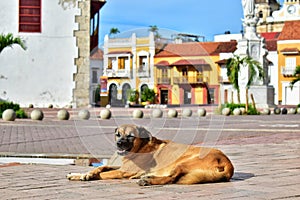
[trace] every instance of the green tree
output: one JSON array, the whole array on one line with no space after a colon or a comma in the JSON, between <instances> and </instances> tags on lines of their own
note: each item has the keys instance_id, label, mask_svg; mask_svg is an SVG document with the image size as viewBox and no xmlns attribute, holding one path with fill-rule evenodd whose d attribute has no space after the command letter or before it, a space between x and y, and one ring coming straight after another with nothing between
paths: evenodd
<instances>
[{"instance_id":1,"label":"green tree","mask_svg":"<svg viewBox=\"0 0 300 200\"><path fill-rule=\"evenodd\" d=\"M294 85L294 84L299 81L300 81L300 65L296 67L294 74L293 73L294 79L290 82L290 86L292 90Z\"/></svg>"},{"instance_id":2,"label":"green tree","mask_svg":"<svg viewBox=\"0 0 300 200\"><path fill-rule=\"evenodd\" d=\"M110 29L109 36L115 35L119 33L120 33L119 29L114 27Z\"/></svg>"},{"instance_id":3,"label":"green tree","mask_svg":"<svg viewBox=\"0 0 300 200\"><path fill-rule=\"evenodd\" d=\"M20 45L25 51L26 49L26 47L24 41L19 37L14 37L12 33L7 33L9 34L0 34L0 53L2 52L4 48L8 47L12 47L15 44Z\"/></svg>"},{"instance_id":4,"label":"green tree","mask_svg":"<svg viewBox=\"0 0 300 200\"><path fill-rule=\"evenodd\" d=\"M235 90L236 88L237 92L237 96L239 105L241 103L240 98L239 77L239 73L241 69L241 67L248 67L249 73L248 82L247 80L246 89L246 111L248 111L248 91L249 89L256 77L258 77L258 79L262 79L264 76L264 72L262 67L260 63L252 58L248 56L242 58L236 55L232 58L228 59L226 64L227 70L227 75Z\"/></svg>"},{"instance_id":5,"label":"green tree","mask_svg":"<svg viewBox=\"0 0 300 200\"><path fill-rule=\"evenodd\" d=\"M149 27L149 31L154 33L155 39L160 38L161 38L161 37L158 31L160 29L155 25L150 25Z\"/></svg>"},{"instance_id":6,"label":"green tree","mask_svg":"<svg viewBox=\"0 0 300 200\"><path fill-rule=\"evenodd\" d=\"M238 102L240 105L240 96L239 79L238 81L239 76L240 68L243 63L243 59L240 57L236 55L233 57L228 59L226 63L227 73L228 78L231 83L233 86L233 88L237 90L237 96Z\"/></svg>"}]
</instances>

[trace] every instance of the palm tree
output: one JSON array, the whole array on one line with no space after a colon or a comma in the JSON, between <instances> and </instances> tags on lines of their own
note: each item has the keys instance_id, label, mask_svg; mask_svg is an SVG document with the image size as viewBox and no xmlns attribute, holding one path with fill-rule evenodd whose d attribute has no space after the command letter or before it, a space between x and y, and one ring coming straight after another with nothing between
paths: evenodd
<instances>
[{"instance_id":1,"label":"palm tree","mask_svg":"<svg viewBox=\"0 0 300 200\"><path fill-rule=\"evenodd\" d=\"M240 103L240 96L239 79L238 81L239 75L240 67L243 63L243 59L236 55L232 58L229 58L226 63L227 73L227 75L229 80L233 86L233 88L237 90L237 95L239 105Z\"/></svg>"},{"instance_id":2,"label":"palm tree","mask_svg":"<svg viewBox=\"0 0 300 200\"><path fill-rule=\"evenodd\" d=\"M118 34L119 33L120 33L119 29L114 27L110 29L109 36Z\"/></svg>"},{"instance_id":3,"label":"palm tree","mask_svg":"<svg viewBox=\"0 0 300 200\"><path fill-rule=\"evenodd\" d=\"M300 65L298 66L297 66L293 75L295 78L290 82L290 86L292 90L294 85L294 84L299 81L300 81Z\"/></svg>"},{"instance_id":4,"label":"palm tree","mask_svg":"<svg viewBox=\"0 0 300 200\"><path fill-rule=\"evenodd\" d=\"M256 77L261 80L264 76L264 71L260 63L252 58L248 56L243 59L244 62L243 63L244 66L248 67L249 71L249 76L248 81L246 85L246 102L245 107L246 113L248 110L248 106L249 108L248 101L248 91L249 89ZM253 105L254 106L255 108L255 105ZM252 103L254 104L254 102Z\"/></svg>"},{"instance_id":5,"label":"palm tree","mask_svg":"<svg viewBox=\"0 0 300 200\"><path fill-rule=\"evenodd\" d=\"M239 105L240 103L240 98L239 77L240 67L248 67L249 73L248 82L247 80L246 89L246 112L248 109L248 91L249 89L256 77L258 77L258 79L262 79L264 77L264 73L263 68L262 68L260 63L249 56L244 57L242 58L236 55L232 58L228 59L226 64L227 70L227 75L235 90L236 88L237 92L237 96Z\"/></svg>"},{"instance_id":6,"label":"palm tree","mask_svg":"<svg viewBox=\"0 0 300 200\"><path fill-rule=\"evenodd\" d=\"M156 39L161 37L158 32L159 29L158 28L156 25L150 25L149 27L149 31L154 33L154 35Z\"/></svg>"},{"instance_id":7,"label":"palm tree","mask_svg":"<svg viewBox=\"0 0 300 200\"><path fill-rule=\"evenodd\" d=\"M4 35L6 34L0 34L0 53L2 52L4 48L8 47L12 47L15 44L20 45L25 51L26 49L26 47L24 41L19 37L14 37L12 33L7 33L9 34Z\"/></svg>"}]
</instances>

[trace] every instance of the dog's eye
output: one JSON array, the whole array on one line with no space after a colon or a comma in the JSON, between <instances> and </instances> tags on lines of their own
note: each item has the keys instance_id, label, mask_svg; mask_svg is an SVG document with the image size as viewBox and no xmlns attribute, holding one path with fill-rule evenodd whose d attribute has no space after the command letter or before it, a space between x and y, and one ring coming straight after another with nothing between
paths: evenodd
<instances>
[{"instance_id":1,"label":"dog's eye","mask_svg":"<svg viewBox=\"0 0 300 200\"><path fill-rule=\"evenodd\" d=\"M130 137L135 137L134 133L131 133L127 136Z\"/></svg>"},{"instance_id":2,"label":"dog's eye","mask_svg":"<svg viewBox=\"0 0 300 200\"><path fill-rule=\"evenodd\" d=\"M116 132L115 135L117 137L121 137L121 134L118 132Z\"/></svg>"}]
</instances>

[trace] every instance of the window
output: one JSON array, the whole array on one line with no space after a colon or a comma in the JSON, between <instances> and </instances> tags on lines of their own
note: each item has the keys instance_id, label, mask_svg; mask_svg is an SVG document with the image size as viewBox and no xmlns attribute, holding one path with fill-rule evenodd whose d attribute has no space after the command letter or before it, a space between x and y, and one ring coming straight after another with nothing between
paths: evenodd
<instances>
[{"instance_id":1,"label":"window","mask_svg":"<svg viewBox=\"0 0 300 200\"><path fill-rule=\"evenodd\" d=\"M96 84L97 82L98 84L98 76L97 69L93 69L92 72L92 83Z\"/></svg>"},{"instance_id":2,"label":"window","mask_svg":"<svg viewBox=\"0 0 300 200\"><path fill-rule=\"evenodd\" d=\"M41 0L19 0L19 32L41 32Z\"/></svg>"}]
</instances>

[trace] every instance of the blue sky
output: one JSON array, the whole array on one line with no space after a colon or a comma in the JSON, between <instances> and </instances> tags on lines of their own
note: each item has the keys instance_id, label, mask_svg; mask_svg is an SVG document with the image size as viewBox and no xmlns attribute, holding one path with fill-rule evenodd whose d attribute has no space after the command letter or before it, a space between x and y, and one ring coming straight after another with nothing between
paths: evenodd
<instances>
[{"instance_id":1,"label":"blue sky","mask_svg":"<svg viewBox=\"0 0 300 200\"><path fill-rule=\"evenodd\" d=\"M143 28L148 29L150 25L155 25L160 29L164 29L173 30L177 32L195 34L204 36L207 41L212 41L215 34L222 34L226 31L230 31L232 33L239 33L242 28L242 23L243 13L241 0L159 0L108 0L100 12L100 23L101 28L100 35L100 43L103 43L104 35L108 34L111 28L118 28L122 33L130 30ZM282 3L284 0L280 0Z\"/></svg>"}]
</instances>

